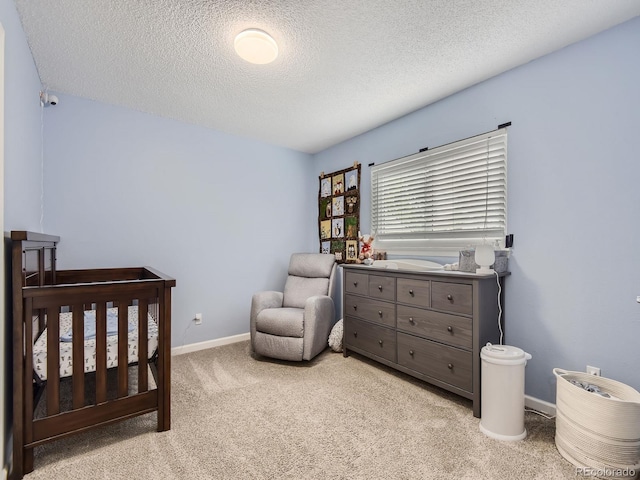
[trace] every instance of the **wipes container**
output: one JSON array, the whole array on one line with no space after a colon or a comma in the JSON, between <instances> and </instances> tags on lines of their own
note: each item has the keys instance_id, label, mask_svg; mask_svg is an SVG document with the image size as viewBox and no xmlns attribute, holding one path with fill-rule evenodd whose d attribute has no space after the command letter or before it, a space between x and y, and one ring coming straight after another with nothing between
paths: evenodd
<instances>
[{"instance_id":1,"label":"wipes container","mask_svg":"<svg viewBox=\"0 0 640 480\"><path fill-rule=\"evenodd\" d=\"M473 273L475 273L479 266L475 261L475 249L467 249L459 252L459 271ZM497 273L502 273L508 271L508 251L504 250L495 250L495 263L491 266Z\"/></svg>"}]
</instances>

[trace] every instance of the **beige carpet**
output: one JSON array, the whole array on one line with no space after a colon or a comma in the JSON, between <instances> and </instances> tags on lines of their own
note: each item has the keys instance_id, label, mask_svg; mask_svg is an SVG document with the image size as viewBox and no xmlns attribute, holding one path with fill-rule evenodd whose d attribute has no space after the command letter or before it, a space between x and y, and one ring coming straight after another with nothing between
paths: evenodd
<instances>
[{"instance_id":1,"label":"beige carpet","mask_svg":"<svg viewBox=\"0 0 640 480\"><path fill-rule=\"evenodd\" d=\"M472 415L471 402L354 355L348 358L328 350L309 363L295 364L251 358L248 341L173 358L172 430L157 434L154 413L39 447L35 450L35 470L25 479L110 479L506 479L576 479L575 468L560 456L554 445L554 422L530 413L525 418L528 437L521 442L498 442L479 432L479 420Z\"/></svg>"}]
</instances>

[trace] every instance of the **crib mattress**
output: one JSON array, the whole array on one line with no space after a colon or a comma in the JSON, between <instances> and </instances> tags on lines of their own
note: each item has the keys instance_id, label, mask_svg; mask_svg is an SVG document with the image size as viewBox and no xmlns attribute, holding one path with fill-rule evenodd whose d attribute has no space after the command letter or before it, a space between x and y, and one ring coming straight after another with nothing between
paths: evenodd
<instances>
[{"instance_id":1,"label":"crib mattress","mask_svg":"<svg viewBox=\"0 0 640 480\"><path fill-rule=\"evenodd\" d=\"M33 346L33 364L36 375L44 382L47 378L47 328L43 332ZM128 310L128 322L135 327L128 335L128 363L134 363L138 361L138 306L130 306ZM60 342L60 378L71 376L73 372L73 365L72 342ZM84 340L84 372L87 373L96 371L96 339ZM117 334L107 336L107 368L117 367L118 363L118 339ZM148 358L151 358L158 345L158 326L149 314L148 319ZM72 312L60 313L59 322L59 330L62 335L72 327ZM107 311L117 313L117 308L111 308Z\"/></svg>"}]
</instances>

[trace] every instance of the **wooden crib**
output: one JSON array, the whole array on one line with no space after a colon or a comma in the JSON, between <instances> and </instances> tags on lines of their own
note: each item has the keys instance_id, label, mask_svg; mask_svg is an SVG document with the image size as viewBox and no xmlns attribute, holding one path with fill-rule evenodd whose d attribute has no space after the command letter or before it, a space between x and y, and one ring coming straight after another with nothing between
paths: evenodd
<instances>
[{"instance_id":1,"label":"wooden crib","mask_svg":"<svg viewBox=\"0 0 640 480\"><path fill-rule=\"evenodd\" d=\"M12 231L11 236L12 252L11 263L13 298L13 462L11 478L18 479L33 470L33 448L39 445L96 427L157 411L157 431L170 430L170 396L171 288L175 286L175 280L149 267L58 271L56 267L56 247L60 237L23 231ZM86 318L93 319L94 334L90 340L85 339ZM61 385L71 392L68 398L61 394ZM67 343L61 343L61 335L68 335ZM150 383L149 370L152 374L155 386Z\"/></svg>"}]
</instances>

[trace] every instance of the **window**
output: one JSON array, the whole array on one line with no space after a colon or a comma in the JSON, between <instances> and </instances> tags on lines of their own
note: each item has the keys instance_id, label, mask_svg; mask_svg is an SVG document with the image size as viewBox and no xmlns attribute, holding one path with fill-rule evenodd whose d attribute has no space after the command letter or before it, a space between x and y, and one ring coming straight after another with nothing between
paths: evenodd
<instances>
[{"instance_id":1,"label":"window","mask_svg":"<svg viewBox=\"0 0 640 480\"><path fill-rule=\"evenodd\" d=\"M395 254L411 254L457 256L459 250L476 244L485 240L493 243L497 240L503 242L506 230L507 152L507 130L504 128L371 167L371 220L372 232L376 238L376 248Z\"/></svg>"}]
</instances>

